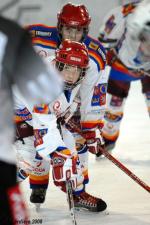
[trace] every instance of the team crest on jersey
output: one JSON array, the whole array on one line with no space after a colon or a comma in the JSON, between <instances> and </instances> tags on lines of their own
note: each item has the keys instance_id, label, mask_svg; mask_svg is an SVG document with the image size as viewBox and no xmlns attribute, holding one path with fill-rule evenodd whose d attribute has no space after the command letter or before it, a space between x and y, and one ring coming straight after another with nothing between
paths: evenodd
<instances>
[{"instance_id":1,"label":"team crest on jersey","mask_svg":"<svg viewBox=\"0 0 150 225\"><path fill-rule=\"evenodd\" d=\"M107 21L105 25L105 29L104 30L106 34L110 34L111 30L112 31L116 24L114 21L115 20L115 16L113 14Z\"/></svg>"},{"instance_id":2,"label":"team crest on jersey","mask_svg":"<svg viewBox=\"0 0 150 225\"><path fill-rule=\"evenodd\" d=\"M106 104L106 94L107 84L98 84L98 85L94 87L93 97L92 98L91 105L94 106L101 106Z\"/></svg>"},{"instance_id":3,"label":"team crest on jersey","mask_svg":"<svg viewBox=\"0 0 150 225\"><path fill-rule=\"evenodd\" d=\"M100 47L95 43L91 41L89 44L89 48L96 50Z\"/></svg>"}]
</instances>

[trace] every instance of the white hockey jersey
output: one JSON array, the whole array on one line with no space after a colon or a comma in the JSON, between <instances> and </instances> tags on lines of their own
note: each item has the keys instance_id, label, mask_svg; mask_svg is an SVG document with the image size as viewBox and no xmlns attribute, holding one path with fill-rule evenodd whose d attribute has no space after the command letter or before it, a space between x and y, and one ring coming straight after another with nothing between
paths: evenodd
<instances>
[{"instance_id":1,"label":"white hockey jersey","mask_svg":"<svg viewBox=\"0 0 150 225\"><path fill-rule=\"evenodd\" d=\"M142 54L143 54L140 48L141 48L141 43L140 41L136 41L132 39L128 31L127 23L130 18L133 11L137 5L138 3L136 4L132 3L122 6L118 7L110 11L109 13L104 20L102 25L100 29L99 38L99 40L103 43L106 48L115 48L116 52L117 52L117 56L126 67L130 69L136 70L141 69L146 71L150 71L150 65L149 60L145 60Z\"/></svg>"},{"instance_id":2,"label":"white hockey jersey","mask_svg":"<svg viewBox=\"0 0 150 225\"><path fill-rule=\"evenodd\" d=\"M105 51L102 45L96 40L88 36L87 36L84 42L88 49L90 58L90 66L88 70L85 78L82 82L79 92L79 95L81 99L81 108L80 106L81 114L81 121L87 121L91 123L97 121L101 120L103 116L103 112L105 108L108 76L109 72L109 68L106 63L106 58ZM39 24L37 25L31 25L28 29L32 36L33 44L38 54L44 58L48 58L54 55L56 49L60 42L58 35L57 27L50 27L43 25ZM57 108L57 111L63 111L72 104L72 100L76 94L76 87L72 92L70 96L70 100L67 101L65 96L63 97L63 101L57 100L53 109ZM52 111L52 106L51 109Z\"/></svg>"},{"instance_id":3,"label":"white hockey jersey","mask_svg":"<svg viewBox=\"0 0 150 225\"><path fill-rule=\"evenodd\" d=\"M49 104L49 109L51 113L56 116L50 116L49 119L55 121L55 125L52 126L50 123L48 126L52 133L52 137L48 139L52 141L49 144L49 149L54 151L56 147L61 146L65 146L65 145L60 138L58 134L57 128L56 119L66 114L71 115L76 111L79 104L80 106L81 122L85 123L90 129L92 123L96 124L103 123L103 119L105 110L106 96L106 92L108 76L109 71L105 70L101 71L101 77L97 71L93 71L92 66L94 62L90 60L89 68L85 77L80 84L79 84L67 95L63 93L55 100ZM32 111L30 107L21 96L15 90L14 94L16 99L15 104L15 114L16 122L24 121L33 126L32 115ZM40 114L36 114L36 123L34 120L34 125L36 129L41 128L38 124L38 115L39 117L39 125L40 123ZM49 57L45 60L49 63L53 60L53 57ZM56 142L54 144L54 138ZM48 122L45 120L46 124ZM53 137L58 137L56 139ZM54 128L51 130L52 127Z\"/></svg>"},{"instance_id":4,"label":"white hockey jersey","mask_svg":"<svg viewBox=\"0 0 150 225\"><path fill-rule=\"evenodd\" d=\"M51 120L51 125L47 124L49 131L51 130L51 138L47 138L54 141L49 142L49 151L53 149L54 150L59 146L64 146L57 131L58 131L56 124L56 119L66 114L71 114L75 111L78 104L80 104L80 110L81 120L82 126L89 129L92 127L103 123L103 119L104 115L106 100L107 82L108 80L109 68L106 64L106 58L105 51L102 45L96 40L88 36L87 36L84 42L88 49L90 58L90 63L89 68L85 77L80 84L79 84L69 93L62 93L56 100L49 104L49 108L51 113L47 118L43 116L45 123L49 120ZM60 44L60 41L58 36L58 32L56 27L50 27L39 24L37 25L31 25L28 29L32 36L33 40L33 44L37 52L41 57L45 58L48 63L54 58L54 53L56 49ZM30 113L26 104L23 108L23 103L18 101L16 105L19 108L16 111L16 122L25 121L31 124L33 122L31 112ZM36 116L34 113L34 129L41 128L38 124L38 113ZM46 135L42 138L44 139L46 144ZM41 116L39 113L39 122Z\"/></svg>"}]
</instances>

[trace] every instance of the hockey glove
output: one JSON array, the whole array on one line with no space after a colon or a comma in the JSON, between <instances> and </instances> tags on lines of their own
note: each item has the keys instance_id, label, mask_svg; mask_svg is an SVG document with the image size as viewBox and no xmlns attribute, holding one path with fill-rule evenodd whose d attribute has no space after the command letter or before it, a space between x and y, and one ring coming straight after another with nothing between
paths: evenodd
<instances>
[{"instance_id":1,"label":"hockey glove","mask_svg":"<svg viewBox=\"0 0 150 225\"><path fill-rule=\"evenodd\" d=\"M77 157L69 155L64 154L58 151L55 151L55 152L51 154L51 158L52 170L54 182L56 186L60 186L63 191L66 191L66 188L65 181L70 180L71 180L73 189L75 189L80 185L82 184L83 180L83 178L81 170L78 166L78 162L79 164Z\"/></svg>"},{"instance_id":2,"label":"hockey glove","mask_svg":"<svg viewBox=\"0 0 150 225\"><path fill-rule=\"evenodd\" d=\"M88 148L89 152L93 153L91 154L95 154L97 155L101 154L101 153L100 149L103 148L104 148L104 141L102 135L101 128L100 130L97 126L97 128L94 128L89 130L83 131L84 138L86 139L86 144Z\"/></svg>"}]
</instances>

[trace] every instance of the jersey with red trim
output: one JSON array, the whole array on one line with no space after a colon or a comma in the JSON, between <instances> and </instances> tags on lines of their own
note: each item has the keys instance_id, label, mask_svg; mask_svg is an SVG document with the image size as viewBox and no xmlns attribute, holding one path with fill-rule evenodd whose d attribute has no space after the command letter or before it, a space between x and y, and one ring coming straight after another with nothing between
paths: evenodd
<instances>
[{"instance_id":1,"label":"jersey with red trim","mask_svg":"<svg viewBox=\"0 0 150 225\"><path fill-rule=\"evenodd\" d=\"M106 98L106 93L108 77L108 67L106 70L106 56L105 51L101 43L89 36L87 36L84 41L84 42L87 47L89 51L90 61L90 65L85 79L82 84L83 90L80 94L82 99L81 102L81 119L84 123L84 121L90 121L90 124L96 120L102 119L101 112L103 112L105 108ZM33 43L38 54L44 57L48 57L54 55L55 49L60 45L60 41L57 29L56 27L51 27L40 24L35 25L29 25L28 29L31 34Z\"/></svg>"},{"instance_id":2,"label":"jersey with red trim","mask_svg":"<svg viewBox=\"0 0 150 225\"><path fill-rule=\"evenodd\" d=\"M85 77L79 85L70 92L64 94L64 93L53 103L49 105L50 107L50 111L55 113L57 116L61 116L66 113L66 108L68 111L69 107L70 107L74 109L75 110L78 104L76 104L76 100L73 99L77 99L80 105L81 119L82 123L83 122L91 121L87 123L90 123L90 125L93 121L94 125L96 121L103 120L104 113L105 109L106 99L106 93L108 76L109 72L107 71L109 68L106 69L101 71L101 75L97 72L97 68L93 69L93 65L95 63L91 60L89 64L89 68ZM18 122L25 121L30 124L32 123L32 119L31 114L32 110L19 93L15 92L14 91L15 101L15 121ZM49 65L54 57L50 56L52 57L47 57L45 60Z\"/></svg>"},{"instance_id":3,"label":"jersey with red trim","mask_svg":"<svg viewBox=\"0 0 150 225\"><path fill-rule=\"evenodd\" d=\"M65 144L61 138L57 130L57 126L53 124L53 129L51 129L51 125L55 120L55 116L58 118L65 116L67 120L69 115L71 117L76 110L79 105L81 117L81 121L82 127L92 128L98 125L102 126L105 109L106 97L106 89L107 85L108 73L106 70L102 70L100 76L97 70L96 66L94 71L92 65L95 64L91 59L89 66L88 72L83 80L71 91L66 91L63 93L55 100L49 104L49 109L52 116L53 114L52 120L48 122L49 125L47 129L48 135L52 135L48 142L42 142L47 146L49 146L48 151L55 151L56 147L65 146ZM31 125L33 125L36 130L36 120L31 116L32 111L22 97L16 92L13 94L16 95L15 102L16 122L25 121ZM45 59L49 65L53 61L54 57L48 57ZM37 116L42 115L37 112ZM47 124L47 120L45 120L46 125ZM44 121L41 122L44 124ZM41 112L41 105L40 110ZM40 121L40 116L39 119Z\"/></svg>"},{"instance_id":4,"label":"jersey with red trim","mask_svg":"<svg viewBox=\"0 0 150 225\"><path fill-rule=\"evenodd\" d=\"M72 117L77 110L78 108L81 118L80 123L82 124L82 128L92 129L93 128L97 126L103 126L103 120L105 111L106 95L106 88L107 84L105 70L102 71L101 75L100 77L98 73L94 73L93 69L89 69L93 67L92 66L93 61L91 59L90 63L88 73L86 74L84 79L75 87L71 90L66 91L63 93L55 100L49 104L49 109L52 115L54 115L58 118L65 118L66 123L71 117ZM55 148L57 144L59 146L63 146L62 144L62 140L57 137L57 143L55 143L55 144ZM56 142L56 138L51 138L51 143L49 143L49 147L51 144L51 149L55 149L54 148L54 147L52 148L52 140ZM55 58L50 57L46 59L49 64ZM55 131L54 128L48 133L53 136L56 130ZM55 129L57 129L57 126L55 126ZM41 149L40 145L38 149ZM107 78L108 80L108 76L107 74ZM41 111L40 107L39 108Z\"/></svg>"},{"instance_id":5,"label":"jersey with red trim","mask_svg":"<svg viewBox=\"0 0 150 225\"><path fill-rule=\"evenodd\" d=\"M43 57L48 57L55 54L54 53L55 49L60 45L60 41L57 29L56 27L51 27L40 24L34 24L36 25L31 25L27 27L32 37L32 42L36 49L37 53ZM84 41L84 43L88 49L89 51L90 59L94 61L95 65L97 68L98 72L104 69L106 64L106 58L105 51L102 45L100 42L94 39L89 36L87 36Z\"/></svg>"},{"instance_id":6,"label":"jersey with red trim","mask_svg":"<svg viewBox=\"0 0 150 225\"><path fill-rule=\"evenodd\" d=\"M66 120L70 118L74 113L79 106L81 116L81 120L82 126L90 129L98 125L102 126L105 109L106 95L106 79L105 70L103 70L104 74L103 72L100 77L98 73L93 74L94 70L90 70L90 68L94 62L91 60L89 70L82 82L75 87L72 91L66 91L48 105L49 110L47 111L52 115L51 119L53 120L48 120L49 125L47 129L50 135L52 136L57 133L58 136L57 128L58 130L57 125L53 126L53 129L51 129L51 124L55 121L55 117L58 118L62 118L64 115ZM15 108L16 122L26 121L28 123L33 126L37 125L38 119L34 119L31 114L32 110L24 100L21 95L14 90L15 104ZM58 147L65 146L61 138L57 136L57 138L49 138L49 145L53 151ZM39 105L34 112L37 118L41 116L41 110L45 109L45 106ZM46 60L49 65L53 61L54 57L47 57ZM44 119L41 123L44 124ZM47 124L47 120L45 120L46 125Z\"/></svg>"},{"instance_id":7,"label":"jersey with red trim","mask_svg":"<svg viewBox=\"0 0 150 225\"><path fill-rule=\"evenodd\" d=\"M150 65L149 60L145 59L141 50L141 42L137 40L133 40L130 35L127 28L127 22L135 8L137 7L138 3L131 3L124 6L121 6L111 10L104 20L102 25L100 29L99 38L99 39L103 44L106 48L110 49L111 48L115 48L115 51L117 55L117 57L122 63L123 64L118 63L114 64L115 68L113 69L116 69L123 73L128 74L132 77L132 73L128 72L128 70L142 70L149 71L150 69Z\"/></svg>"}]
</instances>

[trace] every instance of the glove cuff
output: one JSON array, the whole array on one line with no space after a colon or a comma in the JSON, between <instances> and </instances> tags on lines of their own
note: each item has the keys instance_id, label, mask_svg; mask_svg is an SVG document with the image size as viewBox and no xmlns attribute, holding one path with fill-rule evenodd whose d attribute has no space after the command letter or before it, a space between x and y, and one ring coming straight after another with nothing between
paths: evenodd
<instances>
[{"instance_id":1,"label":"glove cuff","mask_svg":"<svg viewBox=\"0 0 150 225\"><path fill-rule=\"evenodd\" d=\"M57 154L66 158L71 158L72 154L71 156L71 152L68 148L64 147L59 147L55 150L57 151L55 151L50 154L51 158L52 158L54 153L56 152Z\"/></svg>"}]
</instances>

